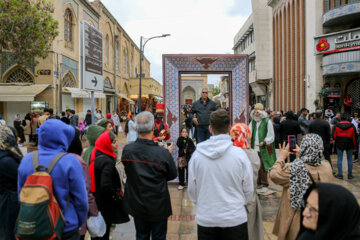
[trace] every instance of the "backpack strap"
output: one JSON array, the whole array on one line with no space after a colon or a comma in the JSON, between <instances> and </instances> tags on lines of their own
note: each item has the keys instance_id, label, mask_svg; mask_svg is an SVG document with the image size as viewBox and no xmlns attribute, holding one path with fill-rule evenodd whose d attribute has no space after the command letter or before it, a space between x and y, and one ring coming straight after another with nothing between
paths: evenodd
<instances>
[{"instance_id":1,"label":"backpack strap","mask_svg":"<svg viewBox=\"0 0 360 240\"><path fill-rule=\"evenodd\" d=\"M48 173L50 174L56 164L60 158L67 154L67 153L64 152L62 153L57 154L54 158L50 163L47 168Z\"/></svg>"},{"instance_id":2,"label":"backpack strap","mask_svg":"<svg viewBox=\"0 0 360 240\"><path fill-rule=\"evenodd\" d=\"M43 168L50 174L56 164L60 158L67 154L65 152L57 154L52 160L48 166L49 167L42 166L44 165L39 165L38 155L38 151L33 151L32 154L32 159L34 170L34 172L38 171L42 168ZM70 199L70 196L68 196L65 208L64 211L64 215L68 207Z\"/></svg>"},{"instance_id":3,"label":"backpack strap","mask_svg":"<svg viewBox=\"0 0 360 240\"><path fill-rule=\"evenodd\" d=\"M42 168L50 174L52 170L60 158L67 154L68 153L60 153L55 156L48 166L49 167L42 166L44 165L39 165L38 152L39 151L33 151L32 154L32 160L34 171L35 172L40 171Z\"/></svg>"}]
</instances>

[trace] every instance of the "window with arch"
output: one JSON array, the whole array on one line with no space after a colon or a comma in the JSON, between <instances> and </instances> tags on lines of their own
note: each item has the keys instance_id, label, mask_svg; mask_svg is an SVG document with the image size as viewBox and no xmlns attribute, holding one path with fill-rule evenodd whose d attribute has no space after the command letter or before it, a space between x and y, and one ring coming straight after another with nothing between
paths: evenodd
<instances>
[{"instance_id":1,"label":"window with arch","mask_svg":"<svg viewBox=\"0 0 360 240\"><path fill-rule=\"evenodd\" d=\"M116 72L119 72L119 51L118 46L119 48L119 44L120 43L116 42L115 51L115 66Z\"/></svg>"},{"instance_id":2,"label":"window with arch","mask_svg":"<svg viewBox=\"0 0 360 240\"><path fill-rule=\"evenodd\" d=\"M127 49L123 49L123 64L122 69L123 73L127 74L128 72L128 67L127 69L128 63L128 54Z\"/></svg>"},{"instance_id":3,"label":"window with arch","mask_svg":"<svg viewBox=\"0 0 360 240\"><path fill-rule=\"evenodd\" d=\"M21 68L16 68L8 75L5 81L7 83L34 83L34 79L32 77L28 72Z\"/></svg>"},{"instance_id":4,"label":"window with arch","mask_svg":"<svg viewBox=\"0 0 360 240\"><path fill-rule=\"evenodd\" d=\"M67 72L69 73L66 73L62 81L62 87L70 87L75 88L76 86L76 81L71 73Z\"/></svg>"},{"instance_id":5,"label":"window with arch","mask_svg":"<svg viewBox=\"0 0 360 240\"><path fill-rule=\"evenodd\" d=\"M105 42L105 61L104 61L106 66L110 65L109 64L109 37L110 36L106 35Z\"/></svg>"},{"instance_id":6,"label":"window with arch","mask_svg":"<svg viewBox=\"0 0 360 240\"><path fill-rule=\"evenodd\" d=\"M133 75L133 55L131 55L130 62L129 66L130 64L129 72L131 78Z\"/></svg>"},{"instance_id":7,"label":"window with arch","mask_svg":"<svg viewBox=\"0 0 360 240\"><path fill-rule=\"evenodd\" d=\"M110 79L107 77L104 81L104 88L113 89Z\"/></svg>"},{"instance_id":8,"label":"window with arch","mask_svg":"<svg viewBox=\"0 0 360 240\"><path fill-rule=\"evenodd\" d=\"M66 9L65 11L64 24L64 38L66 42L72 42L72 27L73 17L70 9Z\"/></svg>"}]
</instances>

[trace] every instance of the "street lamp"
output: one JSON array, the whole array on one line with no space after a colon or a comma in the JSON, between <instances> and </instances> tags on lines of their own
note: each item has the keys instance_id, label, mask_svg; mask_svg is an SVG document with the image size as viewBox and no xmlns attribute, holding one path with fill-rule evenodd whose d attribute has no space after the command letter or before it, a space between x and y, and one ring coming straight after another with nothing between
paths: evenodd
<instances>
[{"instance_id":1,"label":"street lamp","mask_svg":"<svg viewBox=\"0 0 360 240\"><path fill-rule=\"evenodd\" d=\"M170 34L163 34L161 35L148 38L140 37L140 66L139 83L139 94L138 109L138 113L142 112L141 111L141 104L142 90L141 86L142 78L142 64L144 52L144 48L147 42L151 40L151 39L158 38L162 38L170 36ZM143 40L145 41L143 44Z\"/></svg>"}]
</instances>

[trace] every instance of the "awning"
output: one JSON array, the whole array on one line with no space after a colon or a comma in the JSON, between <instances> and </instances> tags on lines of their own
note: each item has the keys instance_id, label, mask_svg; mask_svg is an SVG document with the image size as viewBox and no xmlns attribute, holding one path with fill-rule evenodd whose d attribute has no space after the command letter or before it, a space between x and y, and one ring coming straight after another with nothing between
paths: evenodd
<instances>
[{"instance_id":1,"label":"awning","mask_svg":"<svg viewBox=\"0 0 360 240\"><path fill-rule=\"evenodd\" d=\"M131 103L135 103L134 102L132 99L128 98L126 94L122 93L117 93L118 96L125 99Z\"/></svg>"},{"instance_id":2,"label":"awning","mask_svg":"<svg viewBox=\"0 0 360 240\"><path fill-rule=\"evenodd\" d=\"M50 84L35 84L33 85L22 86L6 85L1 85L0 88L0 101L5 101L5 102L9 101L20 102L25 101L25 102L29 101L34 101L35 96L37 95L46 89L49 85Z\"/></svg>"},{"instance_id":3,"label":"awning","mask_svg":"<svg viewBox=\"0 0 360 240\"><path fill-rule=\"evenodd\" d=\"M90 91L78 88L77 88L66 87L62 88L68 90L73 98L91 98L91 93ZM95 90L94 95L94 97L97 98L106 98L106 96L105 94L101 92L96 92Z\"/></svg>"},{"instance_id":4,"label":"awning","mask_svg":"<svg viewBox=\"0 0 360 240\"><path fill-rule=\"evenodd\" d=\"M255 82L251 82L253 83L250 83L250 85L252 89L252 90L255 94L257 96L265 96L265 90L263 86L260 86L262 85Z\"/></svg>"}]
</instances>

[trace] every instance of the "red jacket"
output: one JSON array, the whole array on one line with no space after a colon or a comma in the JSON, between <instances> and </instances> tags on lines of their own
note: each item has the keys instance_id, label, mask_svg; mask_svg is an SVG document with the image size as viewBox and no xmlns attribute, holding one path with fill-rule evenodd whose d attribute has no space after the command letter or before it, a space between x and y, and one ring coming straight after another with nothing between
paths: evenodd
<instances>
[{"instance_id":1,"label":"red jacket","mask_svg":"<svg viewBox=\"0 0 360 240\"><path fill-rule=\"evenodd\" d=\"M158 136L159 138L159 134L161 130L167 130L168 128L167 124L163 122L164 121L159 122L155 120L155 125L154 134L152 138L153 141L157 142L159 141ZM170 132L169 134L167 134L164 140L165 141L169 140L171 136Z\"/></svg>"},{"instance_id":2,"label":"red jacket","mask_svg":"<svg viewBox=\"0 0 360 240\"><path fill-rule=\"evenodd\" d=\"M355 149L357 148L356 139L356 132L353 124L347 121L342 121L335 125L336 126L333 137L335 141L337 148L341 149L342 150Z\"/></svg>"}]
</instances>

